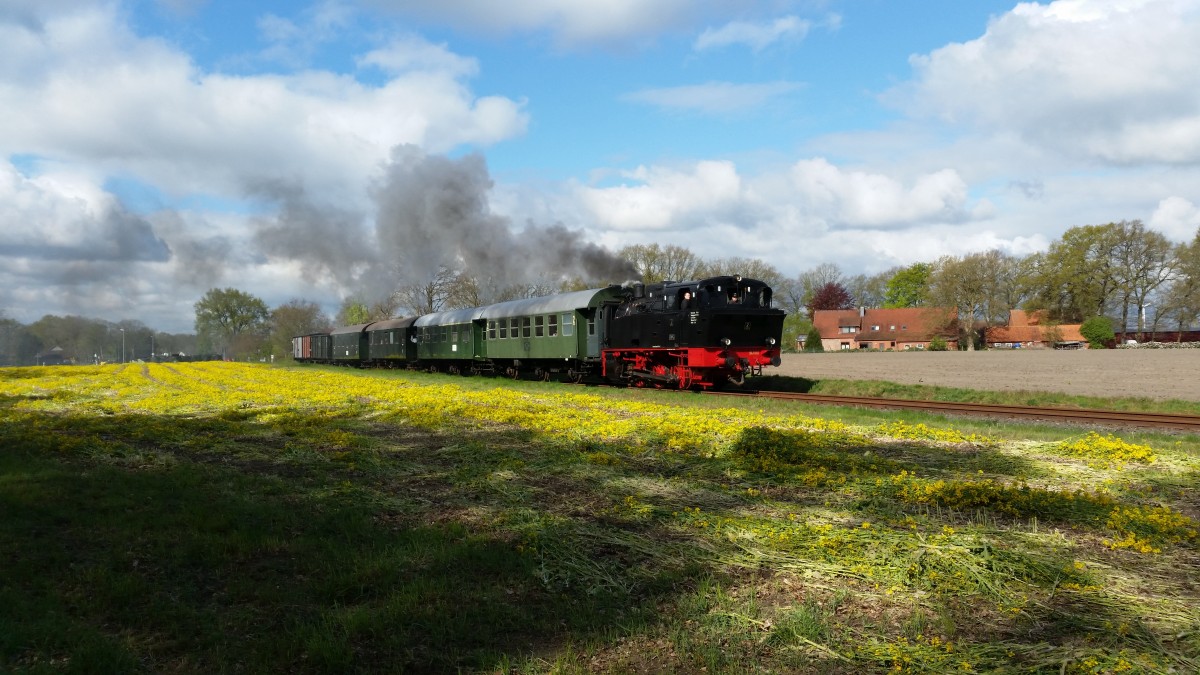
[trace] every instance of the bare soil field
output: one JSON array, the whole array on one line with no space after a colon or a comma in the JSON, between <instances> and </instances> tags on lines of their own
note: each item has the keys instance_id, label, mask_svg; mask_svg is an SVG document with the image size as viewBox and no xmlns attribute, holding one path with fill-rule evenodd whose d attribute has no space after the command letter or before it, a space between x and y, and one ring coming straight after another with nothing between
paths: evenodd
<instances>
[{"instance_id":1,"label":"bare soil field","mask_svg":"<svg viewBox=\"0 0 1200 675\"><path fill-rule=\"evenodd\" d=\"M1130 397L1200 401L1200 349L1121 349L1117 350L1004 350L968 352L840 352L785 354L780 369L767 369L768 373L811 379L879 380L899 383L998 391L1036 391L1111 398Z\"/></svg>"}]
</instances>

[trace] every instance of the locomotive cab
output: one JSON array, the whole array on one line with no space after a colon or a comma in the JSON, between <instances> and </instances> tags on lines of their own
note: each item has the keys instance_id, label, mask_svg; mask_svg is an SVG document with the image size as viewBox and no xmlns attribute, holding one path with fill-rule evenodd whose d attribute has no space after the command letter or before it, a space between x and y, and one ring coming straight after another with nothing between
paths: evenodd
<instances>
[{"instance_id":1,"label":"locomotive cab","mask_svg":"<svg viewBox=\"0 0 1200 675\"><path fill-rule=\"evenodd\" d=\"M772 289L764 282L733 275L683 282L667 281L633 289L631 296L617 308L610 325L605 360L605 371L609 378L656 386L706 387L722 384L728 379L741 384L746 374L759 374L763 365L779 365L784 311L772 307Z\"/></svg>"}]
</instances>

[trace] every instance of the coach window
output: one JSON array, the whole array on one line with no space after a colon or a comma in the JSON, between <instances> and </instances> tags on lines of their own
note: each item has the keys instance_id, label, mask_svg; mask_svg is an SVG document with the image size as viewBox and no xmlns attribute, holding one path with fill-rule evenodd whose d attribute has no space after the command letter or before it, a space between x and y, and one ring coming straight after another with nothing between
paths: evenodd
<instances>
[{"instance_id":1,"label":"coach window","mask_svg":"<svg viewBox=\"0 0 1200 675\"><path fill-rule=\"evenodd\" d=\"M548 334L551 338L558 335L558 326L557 322L558 318L557 315L548 315Z\"/></svg>"},{"instance_id":2,"label":"coach window","mask_svg":"<svg viewBox=\"0 0 1200 675\"><path fill-rule=\"evenodd\" d=\"M587 318L587 328L589 336L594 336L596 333L596 318L594 315Z\"/></svg>"},{"instance_id":3,"label":"coach window","mask_svg":"<svg viewBox=\"0 0 1200 675\"><path fill-rule=\"evenodd\" d=\"M573 315L569 313L562 313L562 331L564 336L573 336L574 320Z\"/></svg>"},{"instance_id":4,"label":"coach window","mask_svg":"<svg viewBox=\"0 0 1200 675\"><path fill-rule=\"evenodd\" d=\"M539 315L534 318L534 337L544 337L544 327L545 317Z\"/></svg>"},{"instance_id":5,"label":"coach window","mask_svg":"<svg viewBox=\"0 0 1200 675\"><path fill-rule=\"evenodd\" d=\"M498 321L499 329L499 339L507 339L507 319L502 319Z\"/></svg>"},{"instance_id":6,"label":"coach window","mask_svg":"<svg viewBox=\"0 0 1200 675\"><path fill-rule=\"evenodd\" d=\"M527 338L531 337L531 321L529 317L524 317L521 319L522 331L522 337Z\"/></svg>"},{"instance_id":7,"label":"coach window","mask_svg":"<svg viewBox=\"0 0 1200 675\"><path fill-rule=\"evenodd\" d=\"M495 320L489 320L487 324L488 328L487 333L487 339L492 340L497 339L496 330L496 324Z\"/></svg>"},{"instance_id":8,"label":"coach window","mask_svg":"<svg viewBox=\"0 0 1200 675\"><path fill-rule=\"evenodd\" d=\"M520 337L519 328L519 319L514 317L509 320L510 330L510 338L516 339Z\"/></svg>"}]
</instances>

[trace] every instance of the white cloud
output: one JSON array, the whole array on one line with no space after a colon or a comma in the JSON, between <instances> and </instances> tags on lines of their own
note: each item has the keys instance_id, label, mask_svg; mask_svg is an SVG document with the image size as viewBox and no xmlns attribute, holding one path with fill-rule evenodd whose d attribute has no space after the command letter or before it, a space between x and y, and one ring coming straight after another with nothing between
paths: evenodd
<instances>
[{"instance_id":1,"label":"white cloud","mask_svg":"<svg viewBox=\"0 0 1200 675\"><path fill-rule=\"evenodd\" d=\"M1152 162L1184 164L1200 163L1200 68L1200 13L1194 0L1062 0L1049 4L1023 3L990 23L984 36L969 42L950 45L910 60L917 74L913 82L888 92L885 98L919 117L931 117L996 133L1007 133L1066 156L1122 165Z\"/></svg>"},{"instance_id":2,"label":"white cloud","mask_svg":"<svg viewBox=\"0 0 1200 675\"><path fill-rule=\"evenodd\" d=\"M681 221L693 216L722 208L739 200L741 191L741 181L733 164L721 161L703 161L696 164L691 171L641 167L624 177L636 183L604 188L579 187L578 197L601 226L621 230L662 229L682 225Z\"/></svg>"},{"instance_id":3,"label":"white cloud","mask_svg":"<svg viewBox=\"0 0 1200 675\"><path fill-rule=\"evenodd\" d=\"M467 77L477 75L479 68L477 60L455 54L448 49L446 45L435 45L417 36L410 36L394 38L386 47L372 51L358 59L359 66L374 66L392 74L420 71L443 73L456 77Z\"/></svg>"},{"instance_id":4,"label":"white cloud","mask_svg":"<svg viewBox=\"0 0 1200 675\"><path fill-rule=\"evenodd\" d=\"M696 51L701 51L737 45L745 45L757 52L780 40L802 40L811 28L811 22L792 16L787 16L765 23L756 23L741 21L733 21L717 29L707 28L695 41L693 47Z\"/></svg>"},{"instance_id":5,"label":"white cloud","mask_svg":"<svg viewBox=\"0 0 1200 675\"><path fill-rule=\"evenodd\" d=\"M593 219L606 228L621 230L686 230L702 222L733 222L745 228L762 221L794 232L833 229L893 228L920 223L956 224L988 215L987 203L968 205L966 185L952 169L916 176L909 185L885 175L843 170L821 158L799 161L785 171L743 178L733 163L725 161L700 161L685 170L642 166L624 176L626 183L610 187L581 187L577 193Z\"/></svg>"},{"instance_id":6,"label":"white cloud","mask_svg":"<svg viewBox=\"0 0 1200 675\"><path fill-rule=\"evenodd\" d=\"M799 83L777 82L742 84L723 82L710 82L703 84L641 90L624 95L623 100L654 105L665 109L688 110L714 114L722 114L761 107L770 100L795 91L801 87Z\"/></svg>"},{"instance_id":7,"label":"white cloud","mask_svg":"<svg viewBox=\"0 0 1200 675\"><path fill-rule=\"evenodd\" d=\"M1178 242L1191 242L1200 232L1200 207L1188 200L1177 196L1173 196L1162 200L1147 221L1147 225L1172 240Z\"/></svg>"},{"instance_id":8,"label":"white cloud","mask_svg":"<svg viewBox=\"0 0 1200 675\"><path fill-rule=\"evenodd\" d=\"M490 0L442 0L436 3L425 0L363 0L366 4L482 32L545 31L551 33L560 46L614 43L643 39L671 26L685 17L703 10L708 3L697 3L686 0L607 0L603 2L581 2L577 0L512 0L505 2Z\"/></svg>"},{"instance_id":9,"label":"white cloud","mask_svg":"<svg viewBox=\"0 0 1200 675\"><path fill-rule=\"evenodd\" d=\"M799 161L791 168L789 186L795 191L791 201L798 208L829 222L852 227L887 228L923 222L963 222L969 218L966 208L968 186L954 170L946 169L919 176L908 186L889 176L861 171L844 171L822 158Z\"/></svg>"},{"instance_id":10,"label":"white cloud","mask_svg":"<svg viewBox=\"0 0 1200 675\"><path fill-rule=\"evenodd\" d=\"M364 58L373 64L398 66L407 48L406 69L376 87L345 76L316 70L289 75L235 76L203 73L184 55L162 42L134 37L113 10L100 7L46 20L39 35L17 24L0 24L0 78L8 85L0 89L0 109L6 110L6 123L0 127L0 152L37 154L82 162L138 176L171 193L212 193L238 197L248 184L285 180L339 195L360 190L394 145L408 143L439 153L464 144L486 145L523 133L528 119L521 102L501 97L475 97L461 79L472 72L470 59L459 59L443 48L411 39Z\"/></svg>"},{"instance_id":11,"label":"white cloud","mask_svg":"<svg viewBox=\"0 0 1200 675\"><path fill-rule=\"evenodd\" d=\"M142 318L164 330L188 330L191 304L210 286L234 281L275 305L301 294L328 303L344 290L333 281L296 285L300 275L294 262L268 258L257 246L249 213L260 215L283 190L300 190L316 205L337 205L330 211L361 217L371 182L395 145L411 144L433 153L494 143L523 133L529 118L522 102L499 96L477 97L465 81L479 69L474 60L409 36L362 57L362 64L380 68L386 76L376 85L322 70L243 76L205 72L173 45L132 33L118 4L76 4L53 11L32 3L0 9L0 152L0 310L28 322L47 312ZM194 203L222 203L227 212L171 211L135 214L105 187L113 178L165 194L168 204L185 195ZM308 22L323 25L337 18L317 16ZM281 38L299 38L280 23ZM245 203L247 195L267 202Z\"/></svg>"}]
</instances>

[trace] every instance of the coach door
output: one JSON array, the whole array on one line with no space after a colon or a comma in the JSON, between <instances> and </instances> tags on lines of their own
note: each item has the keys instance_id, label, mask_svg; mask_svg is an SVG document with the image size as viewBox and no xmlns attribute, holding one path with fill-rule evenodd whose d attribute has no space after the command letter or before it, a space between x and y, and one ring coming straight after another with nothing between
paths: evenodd
<instances>
[{"instance_id":1,"label":"coach door","mask_svg":"<svg viewBox=\"0 0 1200 675\"><path fill-rule=\"evenodd\" d=\"M583 314L585 325L581 327L585 331L586 339L586 356L596 358L600 356L601 345L603 344L606 323L605 319L611 308L602 307L586 310Z\"/></svg>"}]
</instances>

